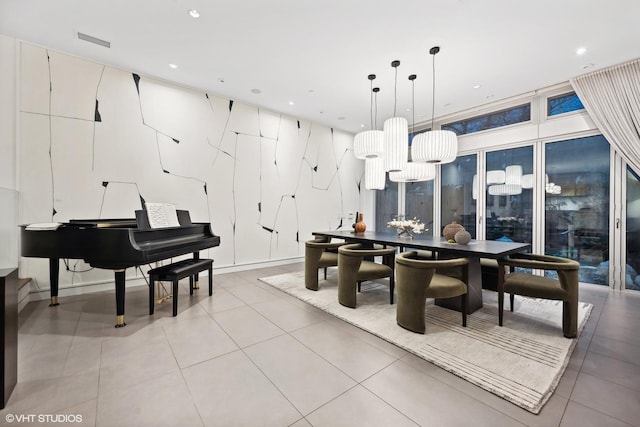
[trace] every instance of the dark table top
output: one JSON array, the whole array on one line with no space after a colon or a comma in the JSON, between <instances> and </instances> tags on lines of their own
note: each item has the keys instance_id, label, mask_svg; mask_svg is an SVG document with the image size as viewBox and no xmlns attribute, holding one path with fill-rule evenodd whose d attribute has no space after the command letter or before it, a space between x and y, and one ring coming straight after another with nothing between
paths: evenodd
<instances>
[{"instance_id":1,"label":"dark table top","mask_svg":"<svg viewBox=\"0 0 640 427\"><path fill-rule=\"evenodd\" d=\"M355 233L351 231L319 231L311 233L314 235L325 236L342 239L349 242L372 243L376 243L385 245L398 246L403 250L409 250L413 248L430 250L440 252L449 252L457 255L490 258L501 258L516 253L525 252L530 249L530 243L507 242L490 240L471 240L468 245L463 245L455 243L448 243L444 237L435 237L418 234L413 238L399 237L396 233L388 232L365 231L364 233Z\"/></svg>"}]
</instances>

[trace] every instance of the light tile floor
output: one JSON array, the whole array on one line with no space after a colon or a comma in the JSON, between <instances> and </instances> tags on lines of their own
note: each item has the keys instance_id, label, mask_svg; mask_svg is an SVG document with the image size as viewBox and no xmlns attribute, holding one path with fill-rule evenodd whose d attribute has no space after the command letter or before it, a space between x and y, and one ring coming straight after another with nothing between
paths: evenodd
<instances>
[{"instance_id":1,"label":"light tile floor","mask_svg":"<svg viewBox=\"0 0 640 427\"><path fill-rule=\"evenodd\" d=\"M581 299L595 306L558 388L539 415L533 415L378 338L318 310L263 283L257 278L304 269L301 263L214 276L214 297L208 297L205 286L189 298L187 283L181 283L178 317L172 317L170 302L157 306L154 317L148 315L146 288L129 288L126 297L126 328L114 329L115 303L112 292L62 298L60 307L49 308L46 301L30 303L20 315L18 383L5 409L0 412L0 424L15 425L43 425L42 416L55 416L53 425L113 427L142 426L416 426L617 426L640 425L640 334L636 333L640 320L640 294L615 292L592 285L581 285Z\"/></svg>"}]
</instances>

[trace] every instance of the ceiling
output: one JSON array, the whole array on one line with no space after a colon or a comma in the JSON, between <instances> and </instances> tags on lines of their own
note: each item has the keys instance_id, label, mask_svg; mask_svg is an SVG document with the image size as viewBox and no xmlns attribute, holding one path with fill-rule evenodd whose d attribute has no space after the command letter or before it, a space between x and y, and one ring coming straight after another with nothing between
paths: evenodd
<instances>
[{"instance_id":1,"label":"ceiling","mask_svg":"<svg viewBox=\"0 0 640 427\"><path fill-rule=\"evenodd\" d=\"M430 122L432 114L432 72L434 58L436 75L435 117L446 115L567 81L571 77L640 57L640 0L393 0L111 0L107 1L71 0L0 0L0 33L139 74L156 77L238 101L354 133L371 127L369 74L377 74L374 85L379 87L377 127L396 110L411 122ZM79 32L110 42L110 49L77 38ZM412 90L408 75L415 74L415 112L412 112ZM391 60L400 60L396 87ZM435 57L428 53L432 46L442 47ZM191 8L200 11L197 20L188 15ZM579 46L588 49L584 55L575 54Z\"/></svg>"}]
</instances>

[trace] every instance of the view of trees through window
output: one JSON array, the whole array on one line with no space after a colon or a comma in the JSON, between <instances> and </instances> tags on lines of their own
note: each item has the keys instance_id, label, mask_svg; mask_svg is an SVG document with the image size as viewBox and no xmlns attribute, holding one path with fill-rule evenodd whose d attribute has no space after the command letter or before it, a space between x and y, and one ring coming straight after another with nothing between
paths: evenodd
<instances>
[{"instance_id":1,"label":"view of trees through window","mask_svg":"<svg viewBox=\"0 0 640 427\"><path fill-rule=\"evenodd\" d=\"M547 101L547 115L552 116L568 112L573 111L584 109L584 107L582 103L575 92L565 94L548 98Z\"/></svg>"},{"instance_id":2,"label":"view of trees through window","mask_svg":"<svg viewBox=\"0 0 640 427\"><path fill-rule=\"evenodd\" d=\"M443 125L441 129L452 131L458 135L462 135L485 130L529 121L531 118L531 104L526 104L495 112Z\"/></svg>"}]
</instances>

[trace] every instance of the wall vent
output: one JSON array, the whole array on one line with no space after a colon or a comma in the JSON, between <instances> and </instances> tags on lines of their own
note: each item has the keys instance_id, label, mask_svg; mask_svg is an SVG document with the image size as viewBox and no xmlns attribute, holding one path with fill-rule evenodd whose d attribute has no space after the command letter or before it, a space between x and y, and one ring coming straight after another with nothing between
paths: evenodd
<instances>
[{"instance_id":1,"label":"wall vent","mask_svg":"<svg viewBox=\"0 0 640 427\"><path fill-rule=\"evenodd\" d=\"M79 39L92 43L108 48L110 48L110 42L79 32L77 32L77 35Z\"/></svg>"}]
</instances>

